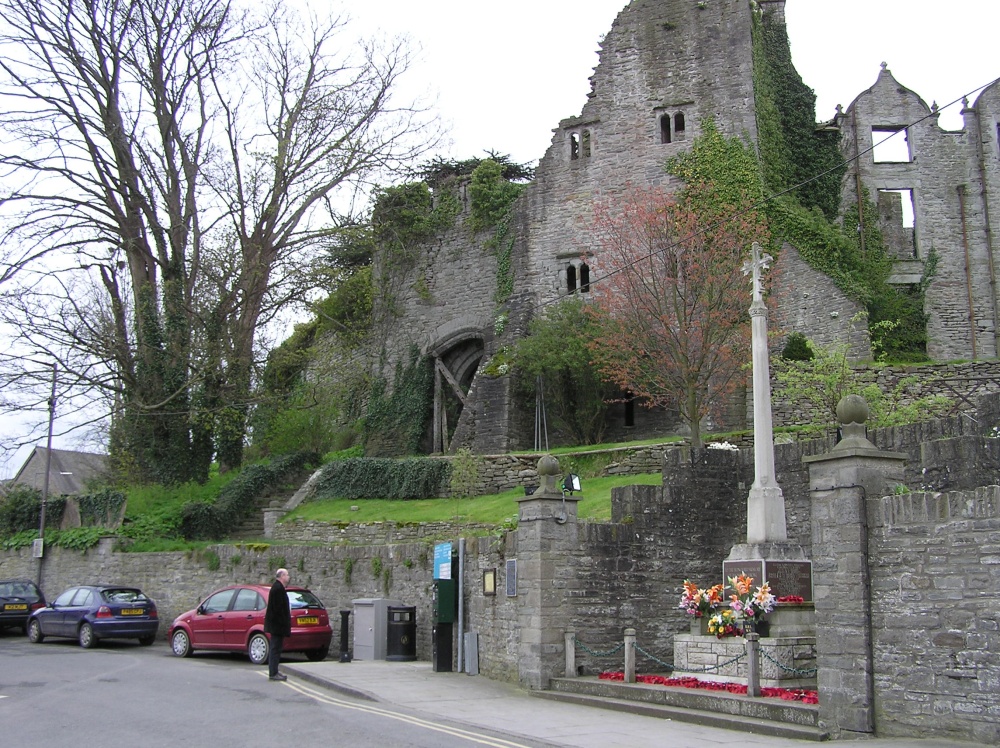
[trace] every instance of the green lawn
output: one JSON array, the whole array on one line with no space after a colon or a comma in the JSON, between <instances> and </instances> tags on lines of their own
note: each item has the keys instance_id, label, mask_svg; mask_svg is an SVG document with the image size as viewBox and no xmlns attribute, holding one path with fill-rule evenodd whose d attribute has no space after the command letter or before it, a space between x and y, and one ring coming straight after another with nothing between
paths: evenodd
<instances>
[{"instance_id":1,"label":"green lawn","mask_svg":"<svg viewBox=\"0 0 1000 748\"><path fill-rule=\"evenodd\" d=\"M383 521L392 521L401 523L447 521L497 525L517 514L517 499L524 496L523 489L515 489L498 494L459 499L389 500L370 499L366 500L332 499L304 503L282 519L283 523L296 518L334 523L353 523ZM663 476L656 473L583 479L582 492L577 493L579 516L583 519L603 521L611 519L611 488L628 485L660 485Z\"/></svg>"}]
</instances>

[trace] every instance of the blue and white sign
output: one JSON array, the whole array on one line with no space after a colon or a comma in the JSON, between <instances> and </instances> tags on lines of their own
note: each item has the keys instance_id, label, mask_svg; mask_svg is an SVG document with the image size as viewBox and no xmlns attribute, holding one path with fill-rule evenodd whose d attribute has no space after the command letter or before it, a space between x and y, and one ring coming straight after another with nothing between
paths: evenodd
<instances>
[{"instance_id":1,"label":"blue and white sign","mask_svg":"<svg viewBox=\"0 0 1000 748\"><path fill-rule=\"evenodd\" d=\"M437 543L434 549L434 556L433 579L452 579L451 565L452 553L452 543Z\"/></svg>"}]
</instances>

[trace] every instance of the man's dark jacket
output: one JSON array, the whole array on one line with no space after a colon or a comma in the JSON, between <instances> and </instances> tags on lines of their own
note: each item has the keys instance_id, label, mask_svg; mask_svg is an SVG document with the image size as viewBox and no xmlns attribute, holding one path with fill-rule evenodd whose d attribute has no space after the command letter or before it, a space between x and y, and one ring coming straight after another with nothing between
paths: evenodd
<instances>
[{"instance_id":1,"label":"man's dark jacket","mask_svg":"<svg viewBox=\"0 0 1000 748\"><path fill-rule=\"evenodd\" d=\"M273 635L287 637L291 635L291 620L289 603L285 587L276 579L270 589L267 606L265 612L264 631Z\"/></svg>"}]
</instances>

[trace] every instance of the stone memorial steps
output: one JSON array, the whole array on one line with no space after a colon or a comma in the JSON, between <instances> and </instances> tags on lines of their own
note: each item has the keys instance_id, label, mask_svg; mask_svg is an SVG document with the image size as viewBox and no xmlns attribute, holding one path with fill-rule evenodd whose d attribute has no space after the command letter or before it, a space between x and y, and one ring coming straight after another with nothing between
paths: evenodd
<instances>
[{"instance_id":1,"label":"stone memorial steps","mask_svg":"<svg viewBox=\"0 0 1000 748\"><path fill-rule=\"evenodd\" d=\"M536 696L548 699L721 728L775 737L819 741L827 740L828 734L818 726L818 706L770 698L752 698L721 691L709 691L600 680L595 677L574 678L555 678L551 680L549 690L531 692Z\"/></svg>"}]
</instances>

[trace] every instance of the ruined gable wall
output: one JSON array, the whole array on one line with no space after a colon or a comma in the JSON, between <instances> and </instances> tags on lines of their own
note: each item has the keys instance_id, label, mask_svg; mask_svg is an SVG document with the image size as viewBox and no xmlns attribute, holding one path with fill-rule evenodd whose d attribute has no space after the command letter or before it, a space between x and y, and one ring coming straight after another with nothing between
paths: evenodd
<instances>
[{"instance_id":1,"label":"ruined gable wall","mask_svg":"<svg viewBox=\"0 0 1000 748\"><path fill-rule=\"evenodd\" d=\"M716 0L701 7L689 0L635 0L621 12L603 42L599 64L592 79L592 91L579 117L562 120L536 173L536 183L527 195L529 233L527 258L518 285L535 293L541 302L548 302L566 293L566 267L596 249L587 236L586 226L593 214L594 201L620 194L627 186L678 185L664 170L665 160L689 148L704 118L712 115L725 135L756 137L752 82L751 13L748 0ZM662 143L661 119L665 114L670 116L670 143ZM684 130L679 134L677 115L682 115Z\"/></svg>"},{"instance_id":2,"label":"ruined gable wall","mask_svg":"<svg viewBox=\"0 0 1000 748\"><path fill-rule=\"evenodd\" d=\"M975 112L965 109L965 127L959 132L943 131L929 108L917 94L900 85L885 68L872 88L860 94L846 111L837 116L845 159L853 159L844 178L841 211L857 203L856 174L876 201L879 190L912 190L915 218L915 257L896 265L895 282L918 282L929 253L936 252L939 261L926 293L925 310L928 314L928 354L935 359L950 359L973 356L973 329L975 333L975 354L980 357L995 356L996 311L991 284L992 269L987 244L978 162ZM872 128L906 128L910 158L909 162L874 163ZM996 92L982 95L983 106L996 107ZM986 135L992 147L996 139L995 127ZM990 163L993 179L997 180L997 164ZM964 188L964 213L959 191ZM876 141L885 136L876 133Z\"/></svg>"}]
</instances>

